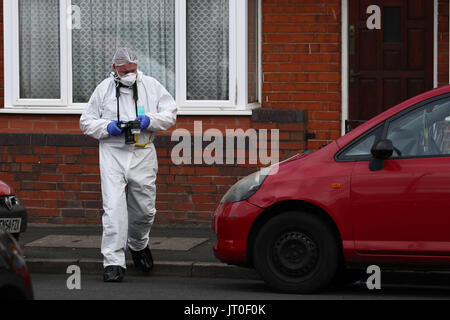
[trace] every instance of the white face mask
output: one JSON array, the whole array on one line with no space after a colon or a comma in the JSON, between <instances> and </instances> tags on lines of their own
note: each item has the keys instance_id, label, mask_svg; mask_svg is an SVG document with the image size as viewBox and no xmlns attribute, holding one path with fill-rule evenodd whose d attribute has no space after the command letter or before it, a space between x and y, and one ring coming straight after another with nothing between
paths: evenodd
<instances>
[{"instance_id":1,"label":"white face mask","mask_svg":"<svg viewBox=\"0 0 450 320\"><path fill-rule=\"evenodd\" d=\"M128 86L133 86L137 79L137 74L135 73L130 73L120 78L120 81L123 85Z\"/></svg>"}]
</instances>

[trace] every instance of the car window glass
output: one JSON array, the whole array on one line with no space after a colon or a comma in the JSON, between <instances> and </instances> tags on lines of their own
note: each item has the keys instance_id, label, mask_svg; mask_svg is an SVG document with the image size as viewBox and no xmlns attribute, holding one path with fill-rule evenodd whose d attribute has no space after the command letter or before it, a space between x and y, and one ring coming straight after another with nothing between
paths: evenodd
<instances>
[{"instance_id":1,"label":"car window glass","mask_svg":"<svg viewBox=\"0 0 450 320\"><path fill-rule=\"evenodd\" d=\"M367 157L371 157L371 150L377 140L379 140L379 136L381 135L381 127L370 133L365 137L363 137L360 141L355 143L355 144L342 154L340 158L344 160L345 159L349 160L353 158Z\"/></svg>"},{"instance_id":2,"label":"car window glass","mask_svg":"<svg viewBox=\"0 0 450 320\"><path fill-rule=\"evenodd\" d=\"M391 122L388 130L387 139L391 140L394 146L397 150L394 153L393 158L404 157L437 156L450 154L450 98L446 98L426 105L411 112Z\"/></svg>"}]
</instances>

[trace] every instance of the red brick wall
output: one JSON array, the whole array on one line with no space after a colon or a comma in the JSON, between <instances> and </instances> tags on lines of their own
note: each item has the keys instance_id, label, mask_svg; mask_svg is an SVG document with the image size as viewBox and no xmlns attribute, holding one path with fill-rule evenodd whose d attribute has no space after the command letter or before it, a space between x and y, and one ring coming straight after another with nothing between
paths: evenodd
<instances>
[{"instance_id":1,"label":"red brick wall","mask_svg":"<svg viewBox=\"0 0 450 320\"><path fill-rule=\"evenodd\" d=\"M102 215L101 190L98 161L98 146L96 141L83 137L78 127L79 116L13 115L1 115L0 120L0 178L16 189L20 200L27 207L31 222L65 224L100 224ZM187 165L175 166L171 159L171 150L175 143L170 143L170 132L160 136L155 142L159 160L159 170L157 182L157 224L200 224L209 225L214 211L224 194L238 179L256 171L256 165L213 165ZM193 131L195 121L202 121L204 132L210 128L217 128L225 134L225 129L280 129L281 160L305 149L306 126L303 119L307 119L307 114L289 111L279 112L267 109L262 112L256 112L253 117L180 117L176 127ZM270 121L276 117L277 122Z\"/></svg>"},{"instance_id":2,"label":"red brick wall","mask_svg":"<svg viewBox=\"0 0 450 320\"><path fill-rule=\"evenodd\" d=\"M316 149L340 137L341 133L341 6L341 0L320 0L316 1L306 0L263 0L263 38L262 42L263 58L263 106L280 109L303 109L309 111L309 120L308 131L315 134L315 139L309 140L308 149Z\"/></svg>"},{"instance_id":3,"label":"red brick wall","mask_svg":"<svg viewBox=\"0 0 450 320\"><path fill-rule=\"evenodd\" d=\"M56 133L77 134L81 134L79 123L80 115L31 115L23 114L25 115L13 114L0 114L0 132L7 133L21 133L25 132L32 133Z\"/></svg>"},{"instance_id":4,"label":"red brick wall","mask_svg":"<svg viewBox=\"0 0 450 320\"><path fill-rule=\"evenodd\" d=\"M16 134L16 137L8 137L12 145L3 140L0 149L1 162L0 167L0 179L15 188L21 203L26 206L30 222L54 223L75 224L73 223L94 224L101 223L101 204L100 183L98 161L98 147L90 147L62 146L62 144L40 143L38 137L44 135ZM19 135L23 138L37 140L32 142L14 141ZM5 135L0 135L2 140Z\"/></svg>"}]
</instances>

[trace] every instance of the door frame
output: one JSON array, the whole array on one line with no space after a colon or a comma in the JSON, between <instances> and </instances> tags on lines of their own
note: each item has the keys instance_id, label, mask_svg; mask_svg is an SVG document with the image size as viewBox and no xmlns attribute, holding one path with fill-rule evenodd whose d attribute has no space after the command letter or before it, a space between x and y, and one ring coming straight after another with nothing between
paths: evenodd
<instances>
[{"instance_id":1,"label":"door frame","mask_svg":"<svg viewBox=\"0 0 450 320\"><path fill-rule=\"evenodd\" d=\"M341 135L345 135L346 130L345 125L346 121L349 120L349 73L348 38L349 16L349 0L341 0L341 24L342 28L341 32L342 36L341 47L341 68L342 66L341 75L341 80L342 92L341 96L342 100ZM434 0L434 39L433 76L434 88L437 88L438 84L438 0Z\"/></svg>"}]
</instances>

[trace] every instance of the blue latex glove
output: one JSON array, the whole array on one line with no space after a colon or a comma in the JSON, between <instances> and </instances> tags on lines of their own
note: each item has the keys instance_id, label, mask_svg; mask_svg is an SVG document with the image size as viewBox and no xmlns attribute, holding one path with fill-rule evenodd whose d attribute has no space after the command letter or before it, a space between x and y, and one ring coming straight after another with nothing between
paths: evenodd
<instances>
[{"instance_id":1,"label":"blue latex glove","mask_svg":"<svg viewBox=\"0 0 450 320\"><path fill-rule=\"evenodd\" d=\"M141 121L141 131L143 131L147 129L150 126L151 122L150 118L147 116L138 116L140 117L136 118L136 121Z\"/></svg>"},{"instance_id":2,"label":"blue latex glove","mask_svg":"<svg viewBox=\"0 0 450 320\"><path fill-rule=\"evenodd\" d=\"M108 133L112 136L119 136L123 133L121 129L118 126L118 121L112 121L108 126L107 131L108 129Z\"/></svg>"}]
</instances>

